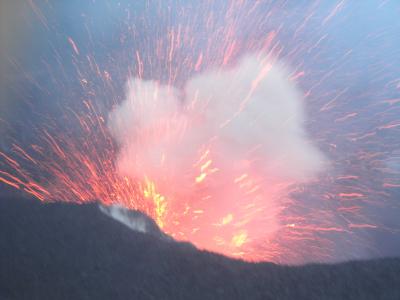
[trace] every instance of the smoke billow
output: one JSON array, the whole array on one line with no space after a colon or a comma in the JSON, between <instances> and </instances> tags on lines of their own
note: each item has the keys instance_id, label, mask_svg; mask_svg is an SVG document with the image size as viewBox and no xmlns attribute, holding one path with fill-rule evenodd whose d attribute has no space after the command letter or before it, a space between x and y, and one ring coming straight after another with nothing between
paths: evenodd
<instances>
[{"instance_id":1,"label":"smoke billow","mask_svg":"<svg viewBox=\"0 0 400 300\"><path fill-rule=\"evenodd\" d=\"M280 189L290 183L308 180L324 169L325 158L311 142L305 130L305 116L302 94L290 76L290 72L282 62L255 55L243 57L234 67L225 69L213 69L190 78L182 89L136 78L129 79L126 86L126 99L109 114L109 129L121 148L117 162L119 173L135 180L152 179L160 193L168 198L168 206L173 207L182 201L208 209L205 223L215 223L228 213L240 219L240 208L254 202L265 211L261 214L270 214L269 218L262 217L267 224L257 236L272 234L279 228L278 216Z\"/></svg>"},{"instance_id":2,"label":"smoke billow","mask_svg":"<svg viewBox=\"0 0 400 300\"><path fill-rule=\"evenodd\" d=\"M162 232L160 230L156 223L150 218L144 214L140 212L133 210L129 210L119 205L115 205L107 206L100 204L99 207L102 212L135 231L149 234L160 238L169 239L169 237Z\"/></svg>"}]
</instances>

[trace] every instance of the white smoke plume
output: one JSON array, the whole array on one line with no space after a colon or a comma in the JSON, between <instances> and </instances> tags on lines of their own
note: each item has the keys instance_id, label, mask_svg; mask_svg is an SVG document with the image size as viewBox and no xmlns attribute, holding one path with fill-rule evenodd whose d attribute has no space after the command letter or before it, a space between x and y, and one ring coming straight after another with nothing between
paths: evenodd
<instances>
[{"instance_id":1,"label":"white smoke plume","mask_svg":"<svg viewBox=\"0 0 400 300\"><path fill-rule=\"evenodd\" d=\"M101 212L110 217L123 224L132 230L148 234L159 237L159 238L170 239L168 236L161 232L159 228L155 222L150 218L144 214L140 212L134 210L130 210L126 208L119 205L113 205L107 206L100 204L99 208Z\"/></svg>"},{"instance_id":2,"label":"white smoke plume","mask_svg":"<svg viewBox=\"0 0 400 300\"><path fill-rule=\"evenodd\" d=\"M114 205L110 206L99 205L99 209L105 214L113 218L131 229L140 232L144 232L142 233L148 232L147 220L145 216L133 211L130 211L123 207L118 205Z\"/></svg>"},{"instance_id":3,"label":"white smoke plume","mask_svg":"<svg viewBox=\"0 0 400 300\"><path fill-rule=\"evenodd\" d=\"M326 163L325 158L309 139L304 126L305 120L304 105L301 92L290 78L290 73L282 62L255 55L245 56L235 67L227 69L214 69L200 74L188 80L182 90L152 81L146 81L136 78L130 79L126 86L126 99L110 113L108 123L110 130L120 147L118 159L118 168L122 175L139 180L149 178L155 182L159 191L174 201L191 198L200 194L211 198L210 221L219 216L217 212L231 206L240 205L247 196L232 185L236 177L252 174L258 178L265 197L263 208L273 214L263 230L273 232L279 228L279 221L273 216L279 205L274 187L282 183L304 181L310 179L323 170ZM211 161L204 168L197 164L208 153ZM203 187L199 188L195 183L204 179Z\"/></svg>"}]
</instances>

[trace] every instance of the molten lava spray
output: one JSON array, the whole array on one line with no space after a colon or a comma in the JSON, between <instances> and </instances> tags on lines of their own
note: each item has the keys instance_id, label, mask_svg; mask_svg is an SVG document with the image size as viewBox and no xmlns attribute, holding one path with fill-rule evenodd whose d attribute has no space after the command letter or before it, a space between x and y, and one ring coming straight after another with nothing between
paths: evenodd
<instances>
[{"instance_id":1,"label":"molten lava spray","mask_svg":"<svg viewBox=\"0 0 400 300\"><path fill-rule=\"evenodd\" d=\"M281 201L289 184L310 179L323 169L324 157L310 141L304 128L304 114L302 94L282 63L260 55L247 55L231 68L210 70L188 80L183 89L137 78L130 79L126 85L126 99L110 113L108 125L120 147L117 166L119 173L146 186L151 182L157 191L149 197L156 197L156 221L163 230L177 238L190 240L199 247L224 253L255 259L253 251L247 251L268 240L272 241L283 225L279 218L283 205Z\"/></svg>"}]
</instances>

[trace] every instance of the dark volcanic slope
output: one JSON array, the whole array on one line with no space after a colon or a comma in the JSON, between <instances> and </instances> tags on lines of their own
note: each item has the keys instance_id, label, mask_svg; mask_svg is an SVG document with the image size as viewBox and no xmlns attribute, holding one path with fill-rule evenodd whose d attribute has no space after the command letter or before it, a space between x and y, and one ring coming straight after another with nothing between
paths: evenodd
<instances>
[{"instance_id":1,"label":"dark volcanic slope","mask_svg":"<svg viewBox=\"0 0 400 300\"><path fill-rule=\"evenodd\" d=\"M132 231L102 214L95 205L42 204L37 201L4 197L0 201L0 226L1 230L0 249L0 299L206 299L382 299L400 299L400 259L388 259L332 265L310 265L302 267L289 267L270 264L252 264L231 260L221 256L197 250L184 244L173 243Z\"/></svg>"}]
</instances>

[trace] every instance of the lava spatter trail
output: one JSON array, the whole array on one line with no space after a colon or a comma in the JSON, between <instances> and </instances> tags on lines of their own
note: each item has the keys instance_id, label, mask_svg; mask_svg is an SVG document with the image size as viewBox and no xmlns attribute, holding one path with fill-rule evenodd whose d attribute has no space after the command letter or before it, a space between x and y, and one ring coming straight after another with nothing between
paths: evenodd
<instances>
[{"instance_id":1,"label":"lava spatter trail","mask_svg":"<svg viewBox=\"0 0 400 300\"><path fill-rule=\"evenodd\" d=\"M313 0L307 4L291 4L278 1L186 1L151 1L133 4L123 0L119 3L55 4L30 0L26 20L37 27L37 48L48 51L29 65L12 58L13 67L20 72L24 83L12 83L8 89L17 90L27 83L33 88L20 94L22 117L7 117L2 123L7 133L0 154L0 181L32 195L42 201L62 201L82 203L94 201L137 209L151 216L164 231L177 239L191 241L198 247L249 260L266 260L289 263L336 260L365 257L379 251L368 236L378 229L396 233L400 225L394 220L398 206L400 162L399 143L395 137L399 134L399 65L392 62L399 50L395 35L400 26L391 12L399 9L398 5L385 2L364 5L340 1L328 4ZM60 14L67 6L73 13L67 18ZM348 27L356 18L361 24Z\"/></svg>"}]
</instances>

